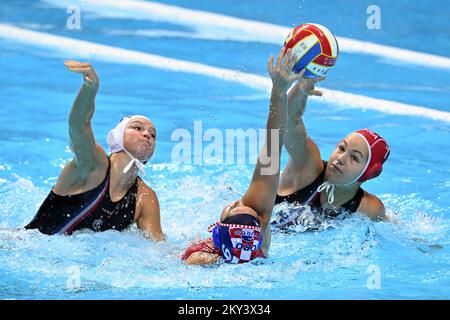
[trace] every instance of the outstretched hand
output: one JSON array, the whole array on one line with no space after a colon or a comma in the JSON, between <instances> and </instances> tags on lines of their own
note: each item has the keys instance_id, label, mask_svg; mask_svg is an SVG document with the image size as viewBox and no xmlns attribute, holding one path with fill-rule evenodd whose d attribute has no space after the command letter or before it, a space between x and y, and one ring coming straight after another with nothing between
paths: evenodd
<instances>
[{"instance_id":1,"label":"outstretched hand","mask_svg":"<svg viewBox=\"0 0 450 320\"><path fill-rule=\"evenodd\" d=\"M312 78L308 78L304 77L304 72L305 74L306 69L304 69L299 73L300 77L300 78L299 82L294 86L298 87L302 93L308 96L314 95L315 96L321 96L324 94L320 91L315 89L315 84L326 79L325 77Z\"/></svg>"},{"instance_id":2,"label":"outstretched hand","mask_svg":"<svg viewBox=\"0 0 450 320\"><path fill-rule=\"evenodd\" d=\"M94 69L91 64L86 62L70 61L65 61L64 64L67 68L70 71L83 74L83 77L84 81L87 86L97 90L99 86L99 79Z\"/></svg>"},{"instance_id":3,"label":"outstretched hand","mask_svg":"<svg viewBox=\"0 0 450 320\"><path fill-rule=\"evenodd\" d=\"M292 70L298 58L293 54L291 49L286 50L284 46L280 52L277 58L275 65L273 65L274 57L275 56L271 55L268 61L268 70L273 83L273 87L285 92L295 80L301 79L301 75L293 73Z\"/></svg>"}]
</instances>

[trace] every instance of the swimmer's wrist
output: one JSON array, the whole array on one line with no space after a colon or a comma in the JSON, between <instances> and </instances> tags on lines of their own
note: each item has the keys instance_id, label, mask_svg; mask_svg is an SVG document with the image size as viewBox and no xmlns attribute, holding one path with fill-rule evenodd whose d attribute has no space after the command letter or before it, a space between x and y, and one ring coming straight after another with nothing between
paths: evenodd
<instances>
[{"instance_id":1,"label":"swimmer's wrist","mask_svg":"<svg viewBox=\"0 0 450 320\"><path fill-rule=\"evenodd\" d=\"M99 84L97 83L90 83L86 81L83 83L83 87L84 87L94 93L98 93L97 92L99 88Z\"/></svg>"},{"instance_id":2,"label":"swimmer's wrist","mask_svg":"<svg viewBox=\"0 0 450 320\"><path fill-rule=\"evenodd\" d=\"M279 96L277 97L282 97L286 96L286 90L284 90L284 89L274 85L272 89L272 95Z\"/></svg>"},{"instance_id":3,"label":"swimmer's wrist","mask_svg":"<svg viewBox=\"0 0 450 320\"><path fill-rule=\"evenodd\" d=\"M98 92L98 86L96 87L90 85L85 83L83 83L80 92L83 92L84 96L89 99L95 99L96 96Z\"/></svg>"}]
</instances>

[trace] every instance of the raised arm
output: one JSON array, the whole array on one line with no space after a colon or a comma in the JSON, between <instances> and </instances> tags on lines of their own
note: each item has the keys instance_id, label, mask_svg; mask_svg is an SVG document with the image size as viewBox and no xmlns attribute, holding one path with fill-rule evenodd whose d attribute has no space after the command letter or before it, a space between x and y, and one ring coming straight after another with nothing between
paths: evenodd
<instances>
[{"instance_id":1,"label":"raised arm","mask_svg":"<svg viewBox=\"0 0 450 320\"><path fill-rule=\"evenodd\" d=\"M268 68L270 76L272 80L272 88L268 118L266 128L266 142L259 155L250 186L242 199L243 204L252 208L260 215L263 224L268 224L273 207L279 180L280 155L287 123L287 97L286 92L289 87L301 75L295 75L291 71L296 59L290 50L285 53L283 48L278 57L275 66L273 64L274 57L272 55L268 62Z\"/></svg>"},{"instance_id":2,"label":"raised arm","mask_svg":"<svg viewBox=\"0 0 450 320\"><path fill-rule=\"evenodd\" d=\"M324 78L311 79L303 78L304 70L299 74L303 76L291 89L288 94L288 121L285 136L284 145L289 155L288 163L282 173L280 183L279 190L280 194L289 194L311 183L317 176L323 168L320 152L313 140L307 134L302 118L306 105L308 96L312 95L319 96L323 95L320 91L313 89L316 83L323 80Z\"/></svg>"},{"instance_id":3,"label":"raised arm","mask_svg":"<svg viewBox=\"0 0 450 320\"><path fill-rule=\"evenodd\" d=\"M91 170L94 168L99 159L99 155L91 125L91 120L93 116L95 107L95 99L99 86L99 79L90 63L73 61L65 61L65 65L70 71L83 74L84 82L73 104L69 117L69 128L70 146L75 155L73 163L76 167Z\"/></svg>"},{"instance_id":4,"label":"raised arm","mask_svg":"<svg viewBox=\"0 0 450 320\"><path fill-rule=\"evenodd\" d=\"M296 59L289 49L285 54L284 47L278 57L275 66L273 64L274 57L272 55L268 61L268 70L273 84L272 88L268 118L266 126L266 142L259 155L254 171L253 178L247 191L241 199L242 205L250 207L258 213L261 221L261 227L263 235L263 244L261 248L266 257L268 256L268 249L270 245L270 230L269 223L276 193L278 187L280 155L283 142L287 119L287 97L286 92L292 82L298 78L298 75L293 75L291 71ZM218 254L211 252L206 252L205 248L214 247L211 239L208 246L208 242L204 242L197 244L201 250L193 253L186 260L186 264L210 264L215 262L219 258Z\"/></svg>"},{"instance_id":5,"label":"raised arm","mask_svg":"<svg viewBox=\"0 0 450 320\"><path fill-rule=\"evenodd\" d=\"M307 159L309 148L314 148L313 142L307 135L305 127L302 119L306 106L308 96L312 95L317 96L322 96L322 92L314 89L316 83L325 79L324 77L313 79L305 78L303 77L305 70L302 70L301 74L301 79L293 86L288 95L288 120L284 143L284 145L289 154L291 159L298 165L302 165Z\"/></svg>"}]
</instances>

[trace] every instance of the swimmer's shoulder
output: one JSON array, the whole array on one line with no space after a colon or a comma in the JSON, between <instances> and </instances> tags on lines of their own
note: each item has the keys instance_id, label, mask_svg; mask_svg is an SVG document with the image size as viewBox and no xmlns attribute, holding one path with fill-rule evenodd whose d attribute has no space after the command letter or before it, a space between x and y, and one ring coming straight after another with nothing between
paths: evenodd
<instances>
[{"instance_id":1,"label":"swimmer's shoulder","mask_svg":"<svg viewBox=\"0 0 450 320\"><path fill-rule=\"evenodd\" d=\"M103 148L98 144L96 144L96 155L93 161L88 163L84 162L80 162L75 158L70 161L63 169L58 178L53 190L56 194L63 195L75 194L85 192L94 188L100 184L105 178L109 165L109 159Z\"/></svg>"},{"instance_id":2,"label":"swimmer's shoulder","mask_svg":"<svg viewBox=\"0 0 450 320\"><path fill-rule=\"evenodd\" d=\"M376 196L364 190L364 194L362 198L359 206L357 210L358 212L362 212L372 220L377 221L384 220L388 220L386 214L386 210L384 205L382 201Z\"/></svg>"},{"instance_id":3,"label":"swimmer's shoulder","mask_svg":"<svg viewBox=\"0 0 450 320\"><path fill-rule=\"evenodd\" d=\"M96 143L95 148L96 148L95 157L92 159L93 161L86 162L82 161L83 162L77 161L76 157L70 162L68 166L72 171L76 171L81 177L85 177L87 179L91 174L99 172L101 176L104 176L106 171L109 166L109 160L108 156L100 144Z\"/></svg>"}]
</instances>

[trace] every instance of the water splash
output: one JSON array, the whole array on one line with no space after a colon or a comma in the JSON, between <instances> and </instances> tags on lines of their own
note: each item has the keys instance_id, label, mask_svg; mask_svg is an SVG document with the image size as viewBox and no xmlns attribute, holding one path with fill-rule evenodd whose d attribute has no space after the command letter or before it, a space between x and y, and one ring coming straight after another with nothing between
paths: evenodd
<instances>
[{"instance_id":1,"label":"water splash","mask_svg":"<svg viewBox=\"0 0 450 320\"><path fill-rule=\"evenodd\" d=\"M9 291L0 293L1 298L29 298L44 297L53 299L70 298L74 299L97 298L198 299L262 299L274 296L281 299L348 297L358 292L361 297L391 297L393 291L400 297L407 293L394 291L396 286L406 287L415 281L419 285L407 291L414 296L422 296L424 288L438 288L450 278L447 268L450 257L448 249L448 219L435 215L446 211L418 196L383 195L382 199L395 222L373 222L361 214L331 221L322 221L317 230L310 232L273 232L269 260L258 259L248 264L238 265L221 264L205 267L187 266L181 262L180 255L193 239L209 236L206 227L218 218L221 210L229 202L241 196L248 185L252 170L250 166L173 166L169 164L155 164L150 166L150 175L146 179L159 196L163 230L168 236L167 242L157 243L146 240L134 224L123 232L109 231L98 233L90 231L77 231L71 236L46 236L34 230L10 230L28 221L48 191L36 186L32 181L13 174L6 178L12 183L0 186L2 197L0 203L1 216L0 225L10 229L0 231L0 277ZM370 266L379 267L381 275L381 289L375 291L367 288ZM73 270L79 270L80 286L75 288L67 286ZM14 284L4 280L14 278Z\"/></svg>"}]
</instances>

